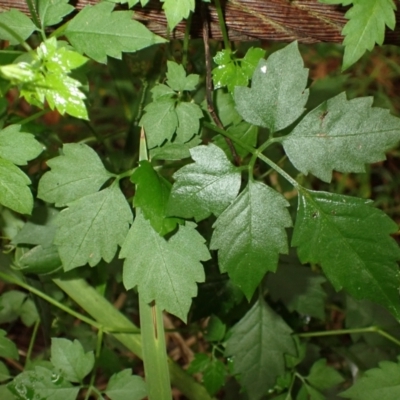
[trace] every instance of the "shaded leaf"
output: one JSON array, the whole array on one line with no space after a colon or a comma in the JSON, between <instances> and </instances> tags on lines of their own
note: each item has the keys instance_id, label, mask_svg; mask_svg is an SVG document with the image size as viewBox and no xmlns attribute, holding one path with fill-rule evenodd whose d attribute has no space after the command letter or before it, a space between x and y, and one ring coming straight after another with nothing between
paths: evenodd
<instances>
[{"instance_id":1,"label":"shaded leaf","mask_svg":"<svg viewBox=\"0 0 400 400\"><path fill-rule=\"evenodd\" d=\"M20 43L20 40L24 41L37 29L31 19L22 12L15 9L11 9L11 10L0 13L0 39L3 40L9 41L11 45L16 45Z\"/></svg>"},{"instance_id":2,"label":"shaded leaf","mask_svg":"<svg viewBox=\"0 0 400 400\"><path fill-rule=\"evenodd\" d=\"M321 391L323 391L335 386L336 386L344 381L344 379L339 372L332 367L327 365L326 359L321 359L316 361L311 368L309 375L306 378L309 383L315 388Z\"/></svg>"},{"instance_id":3,"label":"shaded leaf","mask_svg":"<svg viewBox=\"0 0 400 400\"><path fill-rule=\"evenodd\" d=\"M146 385L142 377L138 376L133 376L131 369L126 369L112 375L108 383L107 388L105 392L111 400L140 400L147 396Z\"/></svg>"},{"instance_id":4,"label":"shaded leaf","mask_svg":"<svg viewBox=\"0 0 400 400\"><path fill-rule=\"evenodd\" d=\"M176 143L184 143L189 141L194 135L198 134L200 127L200 119L204 116L200 108L197 104L189 102L181 102L177 104L175 111L178 119L178 126L176 132L177 135L174 141Z\"/></svg>"},{"instance_id":5,"label":"shaded leaf","mask_svg":"<svg viewBox=\"0 0 400 400\"><path fill-rule=\"evenodd\" d=\"M224 364L220 360L213 358L209 363L203 372L203 383L209 394L212 395L216 394L221 387L225 384L226 369Z\"/></svg>"},{"instance_id":6,"label":"shaded leaf","mask_svg":"<svg viewBox=\"0 0 400 400\"><path fill-rule=\"evenodd\" d=\"M6 337L6 331L0 329L0 353L1 357L15 359L13 360L17 360L19 359L19 355L17 347L15 343Z\"/></svg>"}]
</instances>

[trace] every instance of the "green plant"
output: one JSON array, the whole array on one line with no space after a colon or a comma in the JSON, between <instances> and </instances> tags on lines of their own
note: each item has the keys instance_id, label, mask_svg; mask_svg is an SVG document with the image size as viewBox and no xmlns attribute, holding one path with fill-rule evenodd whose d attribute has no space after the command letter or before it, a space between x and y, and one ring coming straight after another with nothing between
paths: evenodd
<instances>
[{"instance_id":1,"label":"green plant","mask_svg":"<svg viewBox=\"0 0 400 400\"><path fill-rule=\"evenodd\" d=\"M321 99L320 104L309 109L308 73L296 42L268 54L254 44L233 49L227 37L219 1L215 2L225 40L223 51L216 43L189 43L188 33L179 52L180 43L169 43L132 18L132 11L114 9L114 2L132 7L140 1L106 1L85 8L68 20L72 9L67 0L28 0L33 20L14 10L0 14L0 38L8 42L0 53L0 88L11 104L2 99L0 142L0 196L3 245L0 267L0 279L25 291L7 290L0 296L0 324L22 323L33 329L22 373L12 373L4 362L0 363L0 398L25 400L93 398L117 400L149 398L155 400L172 398L170 383L189 399L316 399L340 397L375 400L384 389L393 400L398 397L400 318L398 271L399 248L394 238L399 226L367 199L349 196L342 182L348 174L365 172L365 164L381 162L400 139L400 120L385 109L373 106L371 97L347 99L344 93ZM166 333L195 337L197 348L186 371L167 356L163 311L169 313L173 328ZM171 29L194 10L194 0L165 1L163 6ZM14 361L20 359L16 344L0 330L1 356ZM51 341L48 354L34 355L40 326ZM132 372L142 369L124 357L125 349L143 359L145 380ZM129 299L120 312L112 304L123 285ZM140 313L140 330L131 320L134 313ZM57 121L54 127L42 121L50 115ZM346 318L334 328L334 313ZM367 371L353 386L350 380L362 371ZM357 59L345 56L345 68ZM213 70L208 56L215 51ZM15 99L16 88L25 102ZM108 63L108 70L93 62ZM29 105L28 116L21 111Z\"/></svg>"}]
</instances>

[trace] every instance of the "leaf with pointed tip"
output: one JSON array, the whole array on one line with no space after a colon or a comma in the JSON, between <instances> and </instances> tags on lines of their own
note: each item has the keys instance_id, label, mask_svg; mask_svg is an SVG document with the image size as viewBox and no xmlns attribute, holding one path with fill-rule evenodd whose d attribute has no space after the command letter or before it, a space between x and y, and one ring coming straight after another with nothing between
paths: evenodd
<instances>
[{"instance_id":1,"label":"leaf with pointed tip","mask_svg":"<svg viewBox=\"0 0 400 400\"><path fill-rule=\"evenodd\" d=\"M88 263L91 267L97 265L102 258L109 263L115 255L118 245L122 245L129 230L129 226L133 219L131 210L123 194L116 184L103 190L80 198L68 204L68 208L61 211L56 220L57 229L54 243L58 248L65 272Z\"/></svg>"},{"instance_id":2,"label":"leaf with pointed tip","mask_svg":"<svg viewBox=\"0 0 400 400\"><path fill-rule=\"evenodd\" d=\"M39 182L38 197L43 200L54 204L58 207L64 206L71 202L89 194L97 192L106 181L112 176L104 167L97 153L91 148L84 144L70 143L72 144L64 144L62 155L56 157L48 161L47 164L52 170L45 173Z\"/></svg>"},{"instance_id":3,"label":"leaf with pointed tip","mask_svg":"<svg viewBox=\"0 0 400 400\"><path fill-rule=\"evenodd\" d=\"M254 305L247 313L232 329L232 333L226 344L225 356L233 356L233 366L235 374L240 374L240 380L242 384L249 396L250 400L257 400L264 396L274 385L277 377L285 372L285 363L284 354L296 355L296 348L291 334L292 330L265 302L259 300Z\"/></svg>"},{"instance_id":4,"label":"leaf with pointed tip","mask_svg":"<svg viewBox=\"0 0 400 400\"><path fill-rule=\"evenodd\" d=\"M168 70L166 74L167 79L166 84L176 92L190 91L194 91L199 82L199 74L189 74L187 77L185 70L182 65L171 61L167 61L167 66Z\"/></svg>"},{"instance_id":5,"label":"leaf with pointed tip","mask_svg":"<svg viewBox=\"0 0 400 400\"><path fill-rule=\"evenodd\" d=\"M196 224L187 222L185 226L179 226L178 230L168 241L161 237L144 218L139 209L135 220L123 244L119 257L125 259L123 269L123 281L127 290L136 287L145 302L149 303L155 300L160 308L177 316L185 321L193 298L197 293L197 287L196 282L204 282L205 277L203 267L200 261L207 261L210 256L203 237L195 230Z\"/></svg>"},{"instance_id":6,"label":"leaf with pointed tip","mask_svg":"<svg viewBox=\"0 0 400 400\"><path fill-rule=\"evenodd\" d=\"M168 24L169 29L173 30L180 21L185 18L188 18L191 11L193 12L195 8L195 0L160 0L164 3L163 5L163 9L167 18Z\"/></svg>"},{"instance_id":7,"label":"leaf with pointed tip","mask_svg":"<svg viewBox=\"0 0 400 400\"><path fill-rule=\"evenodd\" d=\"M28 161L37 157L43 150L43 146L36 140L32 134L20 131L22 125L10 125L0 131L0 157L1 157L18 165L26 165Z\"/></svg>"},{"instance_id":8,"label":"leaf with pointed tip","mask_svg":"<svg viewBox=\"0 0 400 400\"><path fill-rule=\"evenodd\" d=\"M283 138L282 142L287 155L295 167L306 175L310 172L321 179L327 182L331 181L333 169L342 172L365 172L365 163L374 163L385 159L385 151L394 146L400 141L400 119L390 114L389 110L372 107L373 97L358 98L348 101L344 92L324 102L304 117L291 133Z\"/></svg>"},{"instance_id":9,"label":"leaf with pointed tip","mask_svg":"<svg viewBox=\"0 0 400 400\"><path fill-rule=\"evenodd\" d=\"M194 135L198 134L200 127L200 119L204 116L200 108L197 104L189 102L181 102L176 105L175 111L178 119L178 126L176 132L176 137L173 143L183 143L187 142L192 139Z\"/></svg>"},{"instance_id":10,"label":"leaf with pointed tip","mask_svg":"<svg viewBox=\"0 0 400 400\"><path fill-rule=\"evenodd\" d=\"M234 89L234 96L237 110L242 117L249 123L259 126L267 127L272 133L281 130L288 126L301 116L308 98L308 89L306 89L308 74L308 70L304 68L303 61L298 49L297 42L295 42L269 56L267 60L260 60L253 74L251 88L239 86Z\"/></svg>"},{"instance_id":11,"label":"leaf with pointed tip","mask_svg":"<svg viewBox=\"0 0 400 400\"><path fill-rule=\"evenodd\" d=\"M37 28L30 18L22 12L15 9L11 9L10 11L0 12L0 39L9 41L11 45L16 45L20 43L20 40L25 41ZM4 30L4 27L9 28Z\"/></svg>"},{"instance_id":12,"label":"leaf with pointed tip","mask_svg":"<svg viewBox=\"0 0 400 400\"><path fill-rule=\"evenodd\" d=\"M132 375L132 371L130 369L126 369L112 375L108 383L107 388L105 392L111 400L140 400L146 397L147 395L146 383L144 381L142 377Z\"/></svg>"},{"instance_id":13,"label":"leaf with pointed tip","mask_svg":"<svg viewBox=\"0 0 400 400\"><path fill-rule=\"evenodd\" d=\"M2 357L6 358L10 358L15 360L19 360L19 355L18 350L15 343L6 337L7 332L1 329L0 330L0 353Z\"/></svg>"},{"instance_id":14,"label":"leaf with pointed tip","mask_svg":"<svg viewBox=\"0 0 400 400\"><path fill-rule=\"evenodd\" d=\"M74 11L74 7L72 5L68 4L69 0L38 0L37 5L38 13L42 26L45 27L54 25L60 23L64 17Z\"/></svg>"},{"instance_id":15,"label":"leaf with pointed tip","mask_svg":"<svg viewBox=\"0 0 400 400\"><path fill-rule=\"evenodd\" d=\"M176 181L173 185L167 211L169 215L187 218L193 218L197 221L207 218L210 214L219 215L236 196L240 188L241 181L241 177L239 169L231 164L222 150L213 144L199 146L189 150L195 163L184 166L173 175Z\"/></svg>"},{"instance_id":16,"label":"leaf with pointed tip","mask_svg":"<svg viewBox=\"0 0 400 400\"><path fill-rule=\"evenodd\" d=\"M341 375L337 370L332 367L328 366L326 359L320 359L315 362L311 368L309 375L306 378L309 384L321 391L326 390L339 384L344 381L343 377Z\"/></svg>"},{"instance_id":17,"label":"leaf with pointed tip","mask_svg":"<svg viewBox=\"0 0 400 400\"><path fill-rule=\"evenodd\" d=\"M107 55L121 60L122 52L133 52L155 44L165 42L165 40L154 34L138 21L132 20L133 11L113 11L114 5L108 2L102 2L92 6L87 6L78 13L68 24L64 33L76 50L101 63L107 63Z\"/></svg>"},{"instance_id":18,"label":"leaf with pointed tip","mask_svg":"<svg viewBox=\"0 0 400 400\"><path fill-rule=\"evenodd\" d=\"M299 206L291 245L298 247L299 260L303 263L308 263L320 264L325 274L337 290L344 288L356 299L367 299L387 307L400 320L400 314L398 266L396 260L400 259L400 249L390 234L398 230L397 225L380 210L373 207L370 200L323 192L318 192L302 189L299 193Z\"/></svg>"},{"instance_id":19,"label":"leaf with pointed tip","mask_svg":"<svg viewBox=\"0 0 400 400\"><path fill-rule=\"evenodd\" d=\"M211 241L210 248L219 251L218 256L221 273L226 271L234 283L243 291L247 298L251 299L254 291L267 271L275 271L278 263L279 253L288 253L287 235L284 227L289 227L293 224L286 208L289 204L282 195L263 183L250 181L247 187L235 200L218 218L214 225L214 231Z\"/></svg>"}]
</instances>

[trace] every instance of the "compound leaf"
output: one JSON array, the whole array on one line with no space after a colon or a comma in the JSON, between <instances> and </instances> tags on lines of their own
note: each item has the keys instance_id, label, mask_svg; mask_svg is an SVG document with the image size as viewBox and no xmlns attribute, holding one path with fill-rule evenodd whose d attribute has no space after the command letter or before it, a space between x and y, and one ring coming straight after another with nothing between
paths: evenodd
<instances>
[{"instance_id":1,"label":"compound leaf","mask_svg":"<svg viewBox=\"0 0 400 400\"><path fill-rule=\"evenodd\" d=\"M76 15L69 23L64 33L73 46L80 52L84 53L96 61L102 63L106 63L108 56L121 59L123 52L133 52L157 43L163 43L165 40L154 34L138 21L132 20L133 11L113 11L114 5L108 2L102 2L92 6L87 6Z\"/></svg>"},{"instance_id":2,"label":"compound leaf","mask_svg":"<svg viewBox=\"0 0 400 400\"><path fill-rule=\"evenodd\" d=\"M386 307L400 320L400 309L398 287L398 267L396 262L400 257L400 251L394 239L389 236L398 230L397 224L390 220L384 212L373 207L370 200L323 192L316 192L303 189L299 192L299 206L291 245L298 247L298 254L301 262L320 264L327 277L332 283L336 290L345 289L356 299L368 299Z\"/></svg>"},{"instance_id":3,"label":"compound leaf","mask_svg":"<svg viewBox=\"0 0 400 400\"><path fill-rule=\"evenodd\" d=\"M72 144L64 144L62 155L47 161L47 165L51 168L51 171L46 172L39 182L38 197L43 200L52 203L59 207L64 206L71 202L89 194L97 192L104 183L112 176L104 167L97 153L91 148L84 144L70 143Z\"/></svg>"},{"instance_id":4,"label":"compound leaf","mask_svg":"<svg viewBox=\"0 0 400 400\"><path fill-rule=\"evenodd\" d=\"M232 165L222 150L213 144L198 146L190 149L191 156L196 163L187 165L182 168L173 175L176 180L173 186L170 199L167 210L168 214L185 218L193 218L197 221L207 218L210 214L219 215L229 204L236 196L240 188L241 181L241 177L239 169Z\"/></svg>"},{"instance_id":5,"label":"compound leaf","mask_svg":"<svg viewBox=\"0 0 400 400\"><path fill-rule=\"evenodd\" d=\"M291 335L292 329L263 301L257 301L254 305L247 313L232 329L232 334L227 342L225 356L233 356L233 366L235 374L240 374L240 380L249 395L250 400L257 400L264 396L270 388L274 386L277 377L285 372L285 354L296 355L296 349L294 341Z\"/></svg>"},{"instance_id":6,"label":"compound leaf","mask_svg":"<svg viewBox=\"0 0 400 400\"><path fill-rule=\"evenodd\" d=\"M278 131L288 126L296 120L303 113L305 104L308 98L308 89L306 89L308 74L308 70L303 67L303 61L298 49L296 41L295 42L274 53L266 60L260 60L252 78L252 87L250 88L240 86L235 88L234 93L234 97L239 114L249 123L259 126L267 127L272 132Z\"/></svg>"},{"instance_id":7,"label":"compound leaf","mask_svg":"<svg viewBox=\"0 0 400 400\"><path fill-rule=\"evenodd\" d=\"M199 81L199 75L195 74L191 74L187 76L185 70L182 65L171 61L167 61L167 66L168 70L166 74L168 86L177 92L190 91L194 91Z\"/></svg>"},{"instance_id":8,"label":"compound leaf","mask_svg":"<svg viewBox=\"0 0 400 400\"><path fill-rule=\"evenodd\" d=\"M56 220L57 230L54 243L58 248L65 272L88 263L91 267L97 265L102 258L109 263L113 258L117 250L118 245L122 245L124 241L133 218L131 210L123 194L117 185L113 185L104 190L88 195L68 204L68 208L61 211Z\"/></svg>"},{"instance_id":9,"label":"compound leaf","mask_svg":"<svg viewBox=\"0 0 400 400\"><path fill-rule=\"evenodd\" d=\"M147 396L147 392L146 385L142 377L138 376L133 376L131 369L126 369L112 375L108 383L107 388L105 392L108 397L112 400L140 400Z\"/></svg>"},{"instance_id":10,"label":"compound leaf","mask_svg":"<svg viewBox=\"0 0 400 400\"><path fill-rule=\"evenodd\" d=\"M346 398L354 400L383 400L396 399L400 397L400 362L396 363L389 361L383 361L379 363L379 368L374 368L367 371L365 373L362 377L358 379L354 385L344 392L340 393L340 396Z\"/></svg>"},{"instance_id":11,"label":"compound leaf","mask_svg":"<svg viewBox=\"0 0 400 400\"><path fill-rule=\"evenodd\" d=\"M191 11L193 12L195 8L195 0L160 0L165 3L163 5L163 9L167 18L168 23L168 27L172 30L183 18L188 18Z\"/></svg>"},{"instance_id":12,"label":"compound leaf","mask_svg":"<svg viewBox=\"0 0 400 400\"><path fill-rule=\"evenodd\" d=\"M390 115L389 110L372 107L373 98L369 97L359 98L348 101L344 92L323 103L308 114L282 142L287 155L296 168L306 175L310 172L326 182L330 182L333 169L343 172L365 172L365 163L373 163L385 159L385 151L397 144L400 139L400 119Z\"/></svg>"},{"instance_id":13,"label":"compound leaf","mask_svg":"<svg viewBox=\"0 0 400 400\"><path fill-rule=\"evenodd\" d=\"M180 226L177 232L167 241L155 231L139 210L136 215L136 219L131 228L122 247L119 257L125 258L123 270L123 281L126 288L130 289L137 286L139 292L146 303L156 301L158 306L186 321L192 299L197 293L197 287L196 282L204 282L205 276L201 261L209 260L210 256L203 238L195 229L196 224L187 222L185 226Z\"/></svg>"},{"instance_id":14,"label":"compound leaf","mask_svg":"<svg viewBox=\"0 0 400 400\"><path fill-rule=\"evenodd\" d=\"M37 0L37 6L38 14L43 27L50 26L60 23L62 21L63 17L71 13L74 9L73 5L68 4L69 0Z\"/></svg>"},{"instance_id":15,"label":"compound leaf","mask_svg":"<svg viewBox=\"0 0 400 400\"><path fill-rule=\"evenodd\" d=\"M345 47L342 70L346 69L359 60L366 50L372 50L375 44L382 45L385 37L385 25L394 30L396 22L394 10L396 9L395 3L391 0L353 0L353 6L347 12L345 16L349 20L343 29L342 33L345 37L343 43Z\"/></svg>"},{"instance_id":16,"label":"compound leaf","mask_svg":"<svg viewBox=\"0 0 400 400\"><path fill-rule=\"evenodd\" d=\"M82 345L76 338L73 342L64 338L52 338L51 347L51 361L55 368L61 372L63 377L72 382L81 382L84 378L93 368L95 359L92 351L85 353Z\"/></svg>"},{"instance_id":17,"label":"compound leaf","mask_svg":"<svg viewBox=\"0 0 400 400\"><path fill-rule=\"evenodd\" d=\"M26 165L28 161L37 157L43 150L43 146L36 140L32 134L23 132L20 133L21 125L10 125L0 131L0 157L18 165Z\"/></svg>"},{"instance_id":18,"label":"compound leaf","mask_svg":"<svg viewBox=\"0 0 400 400\"><path fill-rule=\"evenodd\" d=\"M173 143L184 143L189 141L196 134L198 134L200 126L200 119L204 116L200 108L197 104L188 102L181 102L177 104L175 111L178 119L178 127L176 131L177 135Z\"/></svg>"},{"instance_id":19,"label":"compound leaf","mask_svg":"<svg viewBox=\"0 0 400 400\"><path fill-rule=\"evenodd\" d=\"M0 13L0 39L3 40L9 41L11 45L16 45L25 40L38 28L34 24L30 18L23 13L15 9L10 9L12 10ZM5 27L9 29L5 29Z\"/></svg>"},{"instance_id":20,"label":"compound leaf","mask_svg":"<svg viewBox=\"0 0 400 400\"><path fill-rule=\"evenodd\" d=\"M266 185L259 182L250 181L247 187L235 200L218 218L214 225L214 230L210 245L211 249L219 250L218 257L221 272L227 272L231 279L244 293L249 300L252 296L254 291L267 271L275 271L278 263L279 253L288 253L287 235L284 228L292 225L290 216L286 208L289 204L282 195Z\"/></svg>"},{"instance_id":21,"label":"compound leaf","mask_svg":"<svg viewBox=\"0 0 400 400\"><path fill-rule=\"evenodd\" d=\"M206 367L203 372L203 383L209 394L213 396L217 393L220 388L224 385L225 381L225 377L227 373L225 366L220 360L213 358Z\"/></svg>"}]
</instances>

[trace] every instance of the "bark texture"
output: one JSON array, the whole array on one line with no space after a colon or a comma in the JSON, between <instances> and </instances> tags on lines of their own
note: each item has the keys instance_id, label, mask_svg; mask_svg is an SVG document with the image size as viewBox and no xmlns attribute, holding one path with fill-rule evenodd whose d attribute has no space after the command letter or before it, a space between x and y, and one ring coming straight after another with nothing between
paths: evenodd
<instances>
[{"instance_id":1,"label":"bark texture","mask_svg":"<svg viewBox=\"0 0 400 400\"><path fill-rule=\"evenodd\" d=\"M304 43L331 42L342 42L341 32L346 21L344 17L346 9L339 6L332 6L319 3L318 0L228 0L224 1L225 18L230 40L265 40L289 42L295 40ZM152 31L163 37L167 37L167 24L159 0L153 0L144 8L134 7L135 13L134 18L142 22ZM215 8L209 4L210 32L210 38L218 40L222 39ZM25 0L0 0L0 10L6 10L14 8L29 14ZM200 12L193 16L191 28L191 38L202 37ZM393 31L387 30L385 42L392 44L400 44L400 28ZM69 2L80 9L88 5L97 4L97 0L76 0ZM181 22L170 36L174 38L183 38L185 29L185 23ZM396 19L400 23L400 12L397 10Z\"/></svg>"}]
</instances>

